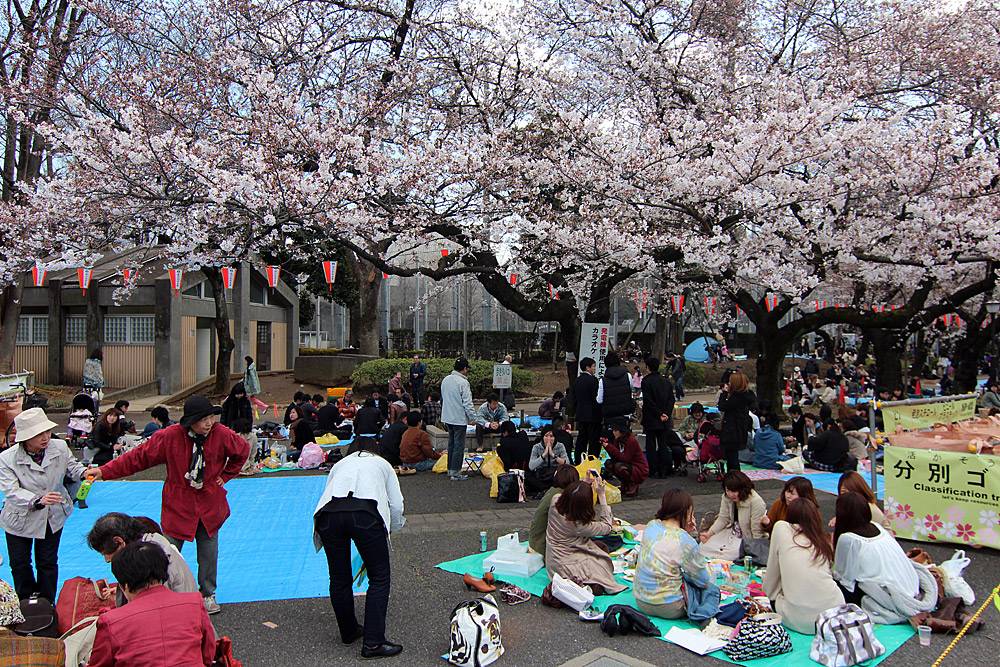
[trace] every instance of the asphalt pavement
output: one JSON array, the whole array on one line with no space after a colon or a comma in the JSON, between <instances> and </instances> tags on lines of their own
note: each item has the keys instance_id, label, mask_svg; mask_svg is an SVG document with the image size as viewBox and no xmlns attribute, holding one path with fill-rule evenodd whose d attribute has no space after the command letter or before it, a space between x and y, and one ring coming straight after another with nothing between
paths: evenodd
<instances>
[{"instance_id":1,"label":"asphalt pavement","mask_svg":"<svg viewBox=\"0 0 1000 667\"><path fill-rule=\"evenodd\" d=\"M383 661L390 665L442 665L441 655L448 649L450 614L456 604L475 595L466 591L459 576L435 569L434 564L473 553L479 549L479 531L487 530L491 544L501 535L518 529L524 538L535 502L518 505L498 505L488 497L488 481L478 476L463 482L451 482L443 475L423 473L401 479L409 525L392 536L392 590L387 625L388 638L405 646L402 655ZM342 646L328 599L310 599L224 605L222 613L212 618L220 632L233 638L236 656L249 667L352 665L360 662L359 646ZM609 649L655 665L712 665L714 658L701 657L657 639L630 637L609 638L594 624L582 624L572 612L542 607L537 597L516 607L501 605L502 636L506 652L497 665L560 665L597 649ZM692 475L644 483L638 498L613 506L614 514L638 523L651 519L663 491L674 486L688 489L695 497L697 514L719 510L719 485L715 482L698 483ZM987 626L975 635L962 639L942 665L1000 665L1000 614L991 604L985 616ZM969 550L972 562L965 575L980 601L1000 580L1000 552L985 550ZM930 648L920 647L915 637L882 663L888 667L930 665L952 638L935 634ZM776 498L782 483L770 480L756 483L759 491L769 503ZM954 546L920 543L939 562L951 556ZM832 516L834 496L818 493L824 516ZM249 577L265 577L283 563L265 563ZM600 657L590 664L614 665L623 663ZM364 597L356 598L359 618L363 618ZM917 543L902 542L904 550ZM219 556L225 559L225 543Z\"/></svg>"}]
</instances>

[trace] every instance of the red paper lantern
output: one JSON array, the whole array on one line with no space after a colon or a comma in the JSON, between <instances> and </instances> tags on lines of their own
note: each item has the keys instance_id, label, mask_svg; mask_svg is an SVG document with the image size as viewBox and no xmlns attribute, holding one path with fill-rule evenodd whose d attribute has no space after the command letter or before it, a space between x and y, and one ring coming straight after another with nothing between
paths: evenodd
<instances>
[{"instance_id":1,"label":"red paper lantern","mask_svg":"<svg viewBox=\"0 0 1000 667\"><path fill-rule=\"evenodd\" d=\"M43 287L47 274L47 270L44 269L36 263L31 270L34 287Z\"/></svg>"},{"instance_id":2,"label":"red paper lantern","mask_svg":"<svg viewBox=\"0 0 1000 667\"><path fill-rule=\"evenodd\" d=\"M269 287L273 289L277 286L281 270L280 266L272 265L266 266L266 274Z\"/></svg>"},{"instance_id":3,"label":"red paper lantern","mask_svg":"<svg viewBox=\"0 0 1000 667\"><path fill-rule=\"evenodd\" d=\"M336 277L338 261L324 261L322 262L325 279L328 285L328 290L332 293L332 287Z\"/></svg>"},{"instance_id":4,"label":"red paper lantern","mask_svg":"<svg viewBox=\"0 0 1000 667\"><path fill-rule=\"evenodd\" d=\"M767 295L765 299L765 305L768 312L770 312L778 307L779 297L776 295Z\"/></svg>"},{"instance_id":5,"label":"red paper lantern","mask_svg":"<svg viewBox=\"0 0 1000 667\"><path fill-rule=\"evenodd\" d=\"M220 270L225 289L229 289L230 290L234 288L237 272L237 268L233 267L222 267Z\"/></svg>"},{"instance_id":6,"label":"red paper lantern","mask_svg":"<svg viewBox=\"0 0 1000 667\"><path fill-rule=\"evenodd\" d=\"M129 285L137 279L138 275L138 270L131 268L123 268L122 272L123 274L123 285Z\"/></svg>"},{"instance_id":7,"label":"red paper lantern","mask_svg":"<svg viewBox=\"0 0 1000 667\"><path fill-rule=\"evenodd\" d=\"M674 314L679 314L683 312L684 307L685 303L685 295L677 295L671 297L671 303Z\"/></svg>"},{"instance_id":8,"label":"red paper lantern","mask_svg":"<svg viewBox=\"0 0 1000 667\"><path fill-rule=\"evenodd\" d=\"M548 283L548 287L550 298L553 300L560 300L560 296L558 290L555 289L551 283Z\"/></svg>"},{"instance_id":9,"label":"red paper lantern","mask_svg":"<svg viewBox=\"0 0 1000 667\"><path fill-rule=\"evenodd\" d=\"M383 280L387 280L389 278L389 274L384 272L383 271L382 276Z\"/></svg>"},{"instance_id":10,"label":"red paper lantern","mask_svg":"<svg viewBox=\"0 0 1000 667\"><path fill-rule=\"evenodd\" d=\"M93 268L77 268L78 281L84 296L86 294L93 276Z\"/></svg>"},{"instance_id":11,"label":"red paper lantern","mask_svg":"<svg viewBox=\"0 0 1000 667\"><path fill-rule=\"evenodd\" d=\"M449 250L446 248L442 248L440 252L442 257L447 257L449 253Z\"/></svg>"},{"instance_id":12,"label":"red paper lantern","mask_svg":"<svg viewBox=\"0 0 1000 667\"><path fill-rule=\"evenodd\" d=\"M178 295L181 288L184 270L177 268L168 269L168 274L171 286L175 294Z\"/></svg>"},{"instance_id":13,"label":"red paper lantern","mask_svg":"<svg viewBox=\"0 0 1000 667\"><path fill-rule=\"evenodd\" d=\"M511 286L516 286L518 279L518 274L514 273L511 273L509 277L509 281Z\"/></svg>"},{"instance_id":14,"label":"red paper lantern","mask_svg":"<svg viewBox=\"0 0 1000 667\"><path fill-rule=\"evenodd\" d=\"M705 312L710 315L715 315L717 310L717 297L704 297Z\"/></svg>"}]
</instances>

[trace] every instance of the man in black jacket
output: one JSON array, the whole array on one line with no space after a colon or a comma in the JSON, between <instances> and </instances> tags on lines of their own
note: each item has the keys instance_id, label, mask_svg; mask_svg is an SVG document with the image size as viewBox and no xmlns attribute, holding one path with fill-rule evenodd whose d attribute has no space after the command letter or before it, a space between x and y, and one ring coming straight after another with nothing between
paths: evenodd
<instances>
[{"instance_id":1,"label":"man in black jacket","mask_svg":"<svg viewBox=\"0 0 1000 667\"><path fill-rule=\"evenodd\" d=\"M631 383L627 369L621 366L618 354L610 351L605 357L605 372L599 383L597 398L597 403L601 405L604 428L604 437L610 438L611 426L615 423L620 423L623 418L628 421L635 410L635 400L633 399Z\"/></svg>"},{"instance_id":2,"label":"man in black jacket","mask_svg":"<svg viewBox=\"0 0 1000 667\"><path fill-rule=\"evenodd\" d=\"M643 403L642 424L645 437L646 456L650 471L650 477L661 478L673 473L674 462L671 448L667 440L675 399L672 385L659 371L659 359L651 356L645 360L649 372L643 379L641 385Z\"/></svg>"},{"instance_id":3,"label":"man in black jacket","mask_svg":"<svg viewBox=\"0 0 1000 667\"><path fill-rule=\"evenodd\" d=\"M318 409L318 423L315 430L319 434L331 433L337 429L343 420L343 418L336 403L337 399L331 396L327 398L327 403Z\"/></svg>"},{"instance_id":4,"label":"man in black jacket","mask_svg":"<svg viewBox=\"0 0 1000 667\"><path fill-rule=\"evenodd\" d=\"M599 386L599 380L595 377L596 367L596 360L585 356L579 363L581 373L575 380L574 386L575 416L578 433L574 454L574 464L579 464L584 452L599 457L601 448L599 442L601 419L601 407L597 402L597 394Z\"/></svg>"},{"instance_id":5,"label":"man in black jacket","mask_svg":"<svg viewBox=\"0 0 1000 667\"><path fill-rule=\"evenodd\" d=\"M377 407L373 398L368 398L365 402L363 407L358 411L354 419L353 424L354 433L358 436L366 435L377 438L385 422L385 418Z\"/></svg>"}]
</instances>

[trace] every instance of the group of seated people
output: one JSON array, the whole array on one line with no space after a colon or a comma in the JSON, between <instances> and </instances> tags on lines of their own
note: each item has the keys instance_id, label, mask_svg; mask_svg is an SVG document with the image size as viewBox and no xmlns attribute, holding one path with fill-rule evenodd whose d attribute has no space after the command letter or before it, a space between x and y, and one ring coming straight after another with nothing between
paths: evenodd
<instances>
[{"instance_id":1,"label":"group of seated people","mask_svg":"<svg viewBox=\"0 0 1000 667\"><path fill-rule=\"evenodd\" d=\"M691 494L676 488L665 492L655 518L645 525L638 549L633 591L639 609L648 615L669 619L686 618L694 589L707 589L716 581L708 566L709 543L718 536L731 534L763 544L768 557L762 585L774 608L789 628L812 635L818 615L847 601L865 605L864 597L872 597L872 607L881 610L884 618L905 618L906 600L922 594L918 572L884 524L885 519L864 479L856 472L846 472L840 479L835 516L825 524L811 483L804 476L788 479L779 497L768 507L744 472L731 471L725 475L719 512L713 524L698 533ZM560 463L553 474L553 484L536 509L529 533L529 547L543 556L549 575L558 574L591 588L596 595L615 594L627 588L615 579L613 562L600 538L612 534L613 516L606 499L606 481L595 474L582 481L576 468ZM897 603L899 616L893 616L892 605Z\"/></svg>"}]
</instances>

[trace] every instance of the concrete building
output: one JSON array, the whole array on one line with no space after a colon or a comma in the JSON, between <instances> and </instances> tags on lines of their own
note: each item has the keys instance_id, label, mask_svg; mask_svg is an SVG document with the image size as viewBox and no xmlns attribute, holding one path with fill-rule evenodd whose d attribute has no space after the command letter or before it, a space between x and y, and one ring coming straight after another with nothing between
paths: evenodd
<instances>
[{"instance_id":1,"label":"concrete building","mask_svg":"<svg viewBox=\"0 0 1000 667\"><path fill-rule=\"evenodd\" d=\"M33 287L30 274L26 281L17 335L14 368L35 371L36 381L62 385L80 384L84 359L90 350L100 345L104 356L103 368L108 387L121 388L154 385L155 392L166 395L214 375L217 344L214 327L215 307L210 284L200 271L184 271L179 292L173 291L164 260L154 249L143 248L124 253L107 253L94 267L89 289L83 294L76 268L52 272L42 287ZM245 262L239 264L233 290L226 290L231 330L235 342L231 371L242 372L244 355L254 356L260 371L292 369L298 348L298 299L294 291L282 282L270 289L264 271ZM135 287L126 298L120 292L124 268L138 269Z\"/></svg>"}]
</instances>

